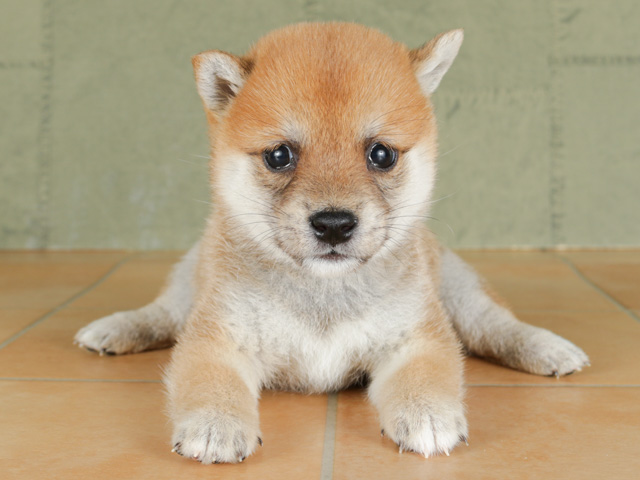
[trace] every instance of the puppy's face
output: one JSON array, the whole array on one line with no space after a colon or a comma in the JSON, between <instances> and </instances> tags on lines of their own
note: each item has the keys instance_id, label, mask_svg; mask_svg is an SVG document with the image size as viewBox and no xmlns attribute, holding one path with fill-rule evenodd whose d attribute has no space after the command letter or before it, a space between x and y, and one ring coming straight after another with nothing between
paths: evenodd
<instances>
[{"instance_id":1,"label":"puppy's face","mask_svg":"<svg viewBox=\"0 0 640 480\"><path fill-rule=\"evenodd\" d=\"M233 225L227 234L253 243L257 249L321 275L334 275L353 270L375 256L394 252L412 235L411 226L426 215L435 173L436 131L429 95L441 77L458 50L461 33L448 34L459 37L444 59L440 58L426 75L419 69L437 54L439 41L412 52L375 31L351 24L305 24L278 31L262 39L244 60L218 52L208 52L194 58L199 89L209 113L213 145L211 172L215 201Z\"/></svg>"}]
</instances>

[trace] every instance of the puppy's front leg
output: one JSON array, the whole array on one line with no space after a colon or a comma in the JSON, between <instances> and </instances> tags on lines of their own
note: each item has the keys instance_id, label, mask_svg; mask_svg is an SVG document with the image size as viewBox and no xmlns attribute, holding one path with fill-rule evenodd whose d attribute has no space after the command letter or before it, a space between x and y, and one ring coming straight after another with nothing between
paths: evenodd
<instances>
[{"instance_id":1,"label":"puppy's front leg","mask_svg":"<svg viewBox=\"0 0 640 480\"><path fill-rule=\"evenodd\" d=\"M466 441L468 431L463 402L463 382L461 354L453 333L438 327L435 332L422 331L419 338L415 338L401 349L382 359L372 375L372 382L369 389L369 396L379 413L384 433L399 445L401 451L408 450L428 457L440 453L448 454L459 441Z\"/></svg>"},{"instance_id":2,"label":"puppy's front leg","mask_svg":"<svg viewBox=\"0 0 640 480\"><path fill-rule=\"evenodd\" d=\"M224 333L210 324L204 325L196 319L190 323L176 347L165 379L169 398L168 410L174 426L172 441L175 451L183 456L195 459L205 464L241 462L253 452L260 439L258 412L259 380L249 360Z\"/></svg>"}]
</instances>

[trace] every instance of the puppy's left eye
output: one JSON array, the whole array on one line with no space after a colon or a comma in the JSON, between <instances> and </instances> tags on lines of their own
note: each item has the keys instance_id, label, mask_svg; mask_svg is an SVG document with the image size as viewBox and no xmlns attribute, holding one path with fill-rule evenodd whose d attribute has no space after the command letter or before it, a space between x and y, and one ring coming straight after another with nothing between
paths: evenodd
<instances>
[{"instance_id":1,"label":"puppy's left eye","mask_svg":"<svg viewBox=\"0 0 640 480\"><path fill-rule=\"evenodd\" d=\"M395 165L397 158L397 151L381 143L375 143L368 149L367 161L374 169L381 170L389 170Z\"/></svg>"},{"instance_id":2,"label":"puppy's left eye","mask_svg":"<svg viewBox=\"0 0 640 480\"><path fill-rule=\"evenodd\" d=\"M275 171L279 171L286 170L293 166L294 162L294 155L290 147L284 144L283 144L274 149L263 152L263 158L265 163L270 170Z\"/></svg>"}]
</instances>

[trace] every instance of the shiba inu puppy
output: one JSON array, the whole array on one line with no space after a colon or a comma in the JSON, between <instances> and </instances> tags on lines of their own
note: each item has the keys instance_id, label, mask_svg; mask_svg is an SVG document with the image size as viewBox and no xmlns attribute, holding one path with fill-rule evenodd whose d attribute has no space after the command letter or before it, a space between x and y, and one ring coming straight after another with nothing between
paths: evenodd
<instances>
[{"instance_id":1,"label":"shiba inu puppy","mask_svg":"<svg viewBox=\"0 0 640 480\"><path fill-rule=\"evenodd\" d=\"M91 350L115 354L133 353L176 343L166 375L169 412L174 428L172 443L176 452L204 463L241 462L261 443L257 404L261 389L272 388L312 393L334 391L365 380L385 433L403 449L427 456L448 452L468 436L463 400L462 345L469 353L497 360L507 366L540 375L565 375L588 365L588 358L578 347L548 331L521 323L486 287L480 278L451 251L440 246L425 227L435 177L437 141L436 124L430 98L455 58L464 37L461 30L448 31L413 51L372 29L345 23L292 25L262 38L244 58L219 51L207 51L192 58L198 88L209 123L211 143L210 179L214 206L202 237L175 268L163 293L152 303L136 311L122 312L97 320L78 332L75 341Z\"/></svg>"}]
</instances>

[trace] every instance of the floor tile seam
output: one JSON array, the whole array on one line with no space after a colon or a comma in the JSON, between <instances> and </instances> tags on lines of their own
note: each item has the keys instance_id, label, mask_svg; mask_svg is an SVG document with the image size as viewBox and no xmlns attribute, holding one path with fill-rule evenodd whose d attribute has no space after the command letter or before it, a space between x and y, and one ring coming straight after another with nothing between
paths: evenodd
<instances>
[{"instance_id":1,"label":"floor tile seam","mask_svg":"<svg viewBox=\"0 0 640 480\"><path fill-rule=\"evenodd\" d=\"M323 472L332 470L335 447L335 440L337 405L338 393L328 394L327 417L325 428L323 455ZM20 377L0 377L0 382L39 382L62 383L116 383L149 384L163 384L162 380L144 379L101 379L77 378ZM590 389L601 388L640 388L640 384L559 384L555 385L547 384L531 384L525 383L511 384L489 383L467 383L464 388L586 388ZM323 480L332 476L321 476Z\"/></svg>"},{"instance_id":2,"label":"floor tile seam","mask_svg":"<svg viewBox=\"0 0 640 480\"><path fill-rule=\"evenodd\" d=\"M628 308L618 301L615 297L610 294L599 285L587 276L568 258L558 253L555 253L565 264L569 266L576 275L584 282L591 287L611 303L618 309L637 322L640 322L640 318L633 310Z\"/></svg>"},{"instance_id":3,"label":"floor tile seam","mask_svg":"<svg viewBox=\"0 0 640 480\"><path fill-rule=\"evenodd\" d=\"M587 308L565 309L521 309L511 308L516 316L522 314L539 314L543 313L558 314L583 313L599 313L604 314L609 313L613 310L616 311L620 310L614 305L610 308ZM113 302L102 306L101 305L89 306L77 306L69 305L66 310L81 311L88 311L111 310L119 308L134 308L129 306L123 307L114 306ZM15 306L0 306L0 312L7 311L21 311L40 310L36 307Z\"/></svg>"},{"instance_id":4,"label":"floor tile seam","mask_svg":"<svg viewBox=\"0 0 640 480\"><path fill-rule=\"evenodd\" d=\"M6 382L10 381L19 382L40 382L63 383L128 383L151 384L162 384L162 380L140 379L109 379L69 378L59 378L37 377L0 377L0 382Z\"/></svg>"},{"instance_id":5,"label":"floor tile seam","mask_svg":"<svg viewBox=\"0 0 640 480\"><path fill-rule=\"evenodd\" d=\"M0 350L1 350L49 318L62 310L77 300L93 290L101 284L123 265L138 255L136 253L125 257L112 266L105 274L88 286L73 295L26 326L12 336L0 343Z\"/></svg>"},{"instance_id":6,"label":"floor tile seam","mask_svg":"<svg viewBox=\"0 0 640 480\"><path fill-rule=\"evenodd\" d=\"M333 477L333 471L335 451L337 414L338 393L329 393L327 400L327 411L325 425L324 440L321 464L321 469L320 480L331 480Z\"/></svg>"}]
</instances>

